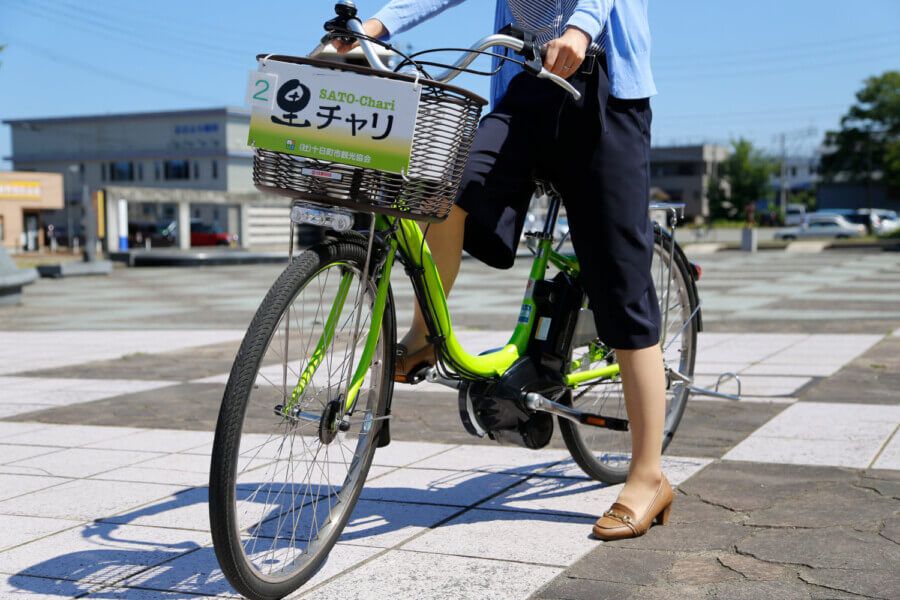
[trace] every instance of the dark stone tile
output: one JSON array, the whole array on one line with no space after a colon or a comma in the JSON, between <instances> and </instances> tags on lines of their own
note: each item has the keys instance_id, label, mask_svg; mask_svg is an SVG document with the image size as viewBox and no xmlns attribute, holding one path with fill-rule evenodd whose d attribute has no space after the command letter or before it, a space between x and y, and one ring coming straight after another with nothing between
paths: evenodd
<instances>
[{"instance_id":1,"label":"dark stone tile","mask_svg":"<svg viewBox=\"0 0 900 600\"><path fill-rule=\"evenodd\" d=\"M815 491L826 482L851 482L857 478L851 470L828 467L822 467L734 462L714 462L678 487L688 495L696 495L705 501L735 510L744 512L767 508L781 500L794 497L807 491Z\"/></svg>"},{"instance_id":2,"label":"dark stone tile","mask_svg":"<svg viewBox=\"0 0 900 600\"><path fill-rule=\"evenodd\" d=\"M619 548L610 543L600 545L567 569L566 575L570 577L625 584L644 585L665 581L667 573L677 559L673 553L648 550Z\"/></svg>"},{"instance_id":3,"label":"dark stone tile","mask_svg":"<svg viewBox=\"0 0 900 600\"><path fill-rule=\"evenodd\" d=\"M761 426L786 408L786 405L719 401L689 401L685 413L667 452L673 455L719 458Z\"/></svg>"},{"instance_id":4,"label":"dark stone tile","mask_svg":"<svg viewBox=\"0 0 900 600\"><path fill-rule=\"evenodd\" d=\"M685 552L692 552L730 549L745 537L750 535L752 531L737 524L726 522L715 522L680 524L674 524L670 522L668 526L654 527L645 535L641 537L613 542L617 547Z\"/></svg>"},{"instance_id":5,"label":"dark stone tile","mask_svg":"<svg viewBox=\"0 0 900 600\"><path fill-rule=\"evenodd\" d=\"M671 583L693 585L703 585L716 584L726 581L744 579L740 574L722 565L714 555L692 555L680 557L673 562L668 574L668 579Z\"/></svg>"},{"instance_id":6,"label":"dark stone tile","mask_svg":"<svg viewBox=\"0 0 900 600\"><path fill-rule=\"evenodd\" d=\"M801 400L821 402L857 402L871 404L896 404L900 398L900 336L890 336L883 339L861 356L852 361L831 377L818 381L804 389L800 396Z\"/></svg>"},{"instance_id":7,"label":"dark stone tile","mask_svg":"<svg viewBox=\"0 0 900 600\"><path fill-rule=\"evenodd\" d=\"M874 533L860 532L844 527L833 527L825 529L766 529L758 530L736 544L738 552L749 555L761 560L786 564L800 565L818 569L863 570L889 571L900 565L900 546Z\"/></svg>"},{"instance_id":8,"label":"dark stone tile","mask_svg":"<svg viewBox=\"0 0 900 600\"><path fill-rule=\"evenodd\" d=\"M886 571L832 569L803 569L800 574L802 580L823 588L873 598L888 600L895 600L900 597L900 574L896 573L896 563L893 569Z\"/></svg>"},{"instance_id":9,"label":"dark stone tile","mask_svg":"<svg viewBox=\"0 0 900 600\"><path fill-rule=\"evenodd\" d=\"M558 577L531 597L537 600L596 600L600 599L609 600L629 600L637 598L643 598L643 590L640 586L566 577Z\"/></svg>"},{"instance_id":10,"label":"dark stone tile","mask_svg":"<svg viewBox=\"0 0 900 600\"><path fill-rule=\"evenodd\" d=\"M863 473L858 483L860 487L871 489L886 497L892 498L895 500L900 500L900 471L892 470L874 470Z\"/></svg>"},{"instance_id":11,"label":"dark stone tile","mask_svg":"<svg viewBox=\"0 0 900 600\"><path fill-rule=\"evenodd\" d=\"M49 423L196 430L213 431L215 427L225 385L215 384L182 384L174 386L74 405L18 415L5 420L18 421L35 421ZM269 431L262 426L269 424L261 419L251 421L248 431Z\"/></svg>"},{"instance_id":12,"label":"dark stone tile","mask_svg":"<svg viewBox=\"0 0 900 600\"><path fill-rule=\"evenodd\" d=\"M724 566L738 573L743 577L749 580L756 581L779 581L793 576L793 572L787 568L781 565L758 560L752 557L730 553L723 553L718 556L718 561Z\"/></svg>"},{"instance_id":13,"label":"dark stone tile","mask_svg":"<svg viewBox=\"0 0 900 600\"><path fill-rule=\"evenodd\" d=\"M118 359L86 363L72 366L32 371L19 374L25 376L58 378L127 379L169 381L188 381L228 373L234 360L240 341L230 342L159 354L137 353L126 355Z\"/></svg>"},{"instance_id":14,"label":"dark stone tile","mask_svg":"<svg viewBox=\"0 0 900 600\"><path fill-rule=\"evenodd\" d=\"M875 491L863 489L855 486L850 482L824 482L813 488L808 487L799 491L796 495L778 498L770 507L750 512L747 524L771 527L795 527L814 528L829 527L841 525L860 530L877 531L886 515L898 506L893 499L883 497Z\"/></svg>"},{"instance_id":15,"label":"dark stone tile","mask_svg":"<svg viewBox=\"0 0 900 600\"><path fill-rule=\"evenodd\" d=\"M714 585L709 587L707 598L718 600L807 600L811 597L808 589L802 582L794 581L757 581L735 580Z\"/></svg>"}]
</instances>

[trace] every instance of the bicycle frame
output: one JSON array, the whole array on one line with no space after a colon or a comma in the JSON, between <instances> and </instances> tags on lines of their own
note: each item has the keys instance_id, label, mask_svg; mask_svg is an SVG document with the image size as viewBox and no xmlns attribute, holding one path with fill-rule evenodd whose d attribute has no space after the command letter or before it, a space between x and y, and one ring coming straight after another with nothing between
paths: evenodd
<instances>
[{"instance_id":1,"label":"bicycle frame","mask_svg":"<svg viewBox=\"0 0 900 600\"><path fill-rule=\"evenodd\" d=\"M377 216L376 231L387 235L387 250L376 289L369 332L348 389L344 409L347 414L351 413L376 350L389 293L392 268L399 254L410 270L415 283L424 293L420 301L427 313L432 336L442 340L445 355L465 379L498 379L526 352L536 318L536 306L531 294L536 282L544 279L550 265L575 276L580 272L576 257L562 254L554 249L552 236L546 235L540 237L532 264L516 327L504 347L488 353L476 355L469 353L461 344L455 334L447 301L438 270L424 237L424 233L416 221L391 217ZM314 358L323 354L333 340L334 328L326 326L313 354L292 392L289 407L297 403L321 361ZM577 370L566 375L564 384L573 389L585 384L615 377L619 374L619 364L612 364L598 369ZM346 274L326 322L336 321L348 296L350 274ZM556 210L551 210L544 231L553 231L556 221ZM595 349L592 358L603 357ZM573 361L573 367L580 368L579 361Z\"/></svg>"}]
</instances>

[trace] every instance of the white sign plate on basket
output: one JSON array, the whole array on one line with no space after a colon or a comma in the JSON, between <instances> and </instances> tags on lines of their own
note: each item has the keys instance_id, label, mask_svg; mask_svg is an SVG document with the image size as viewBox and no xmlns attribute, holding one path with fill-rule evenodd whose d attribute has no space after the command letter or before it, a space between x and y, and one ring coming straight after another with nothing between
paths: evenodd
<instances>
[{"instance_id":1,"label":"white sign plate on basket","mask_svg":"<svg viewBox=\"0 0 900 600\"><path fill-rule=\"evenodd\" d=\"M415 83L356 73L268 59L259 60L258 70L250 73L247 91L247 100L252 110L248 144L252 147L330 162L400 174L408 174L422 86Z\"/></svg>"}]
</instances>

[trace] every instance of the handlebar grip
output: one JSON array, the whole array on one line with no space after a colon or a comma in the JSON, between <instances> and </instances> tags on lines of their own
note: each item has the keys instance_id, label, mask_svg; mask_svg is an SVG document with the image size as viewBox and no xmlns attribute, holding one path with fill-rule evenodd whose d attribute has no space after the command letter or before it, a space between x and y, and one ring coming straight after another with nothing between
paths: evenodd
<instances>
[{"instance_id":1,"label":"handlebar grip","mask_svg":"<svg viewBox=\"0 0 900 600\"><path fill-rule=\"evenodd\" d=\"M582 95L576 88L565 79L550 72L543 68L537 76L539 78L549 80L563 89L573 97L577 101L581 99Z\"/></svg>"}]
</instances>

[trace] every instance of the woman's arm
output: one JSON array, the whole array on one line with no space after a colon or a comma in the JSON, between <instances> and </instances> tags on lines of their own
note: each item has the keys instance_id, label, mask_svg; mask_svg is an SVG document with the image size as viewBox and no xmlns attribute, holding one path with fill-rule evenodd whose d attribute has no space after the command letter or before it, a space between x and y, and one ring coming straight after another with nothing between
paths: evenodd
<instances>
[{"instance_id":1,"label":"woman's arm","mask_svg":"<svg viewBox=\"0 0 900 600\"><path fill-rule=\"evenodd\" d=\"M408 30L426 20L453 6L460 4L466 0L392 0L372 17L364 22L363 27L367 35L385 39ZM345 53L351 50L357 44L346 44L336 40L332 43L339 53Z\"/></svg>"},{"instance_id":2,"label":"woman's arm","mask_svg":"<svg viewBox=\"0 0 900 600\"><path fill-rule=\"evenodd\" d=\"M592 43L598 41L607 23L615 0L579 0L574 12L568 21L563 35L547 44L545 50L544 65L547 70L554 74L564 78L569 78L578 70L585 58L588 49Z\"/></svg>"}]
</instances>

